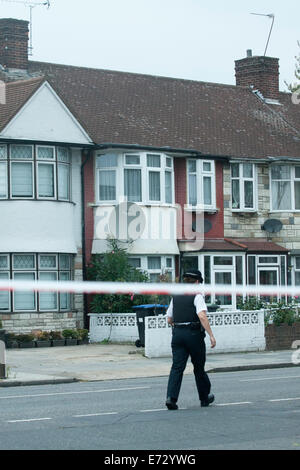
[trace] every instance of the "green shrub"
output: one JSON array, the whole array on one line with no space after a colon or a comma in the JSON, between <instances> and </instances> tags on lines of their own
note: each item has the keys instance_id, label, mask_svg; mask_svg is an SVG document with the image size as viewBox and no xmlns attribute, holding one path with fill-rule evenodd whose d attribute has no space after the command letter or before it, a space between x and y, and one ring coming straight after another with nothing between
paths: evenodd
<instances>
[{"instance_id":1,"label":"green shrub","mask_svg":"<svg viewBox=\"0 0 300 470\"><path fill-rule=\"evenodd\" d=\"M15 339L19 342L29 342L34 341L35 338L33 334L17 334L16 336L15 334Z\"/></svg>"},{"instance_id":2,"label":"green shrub","mask_svg":"<svg viewBox=\"0 0 300 470\"><path fill-rule=\"evenodd\" d=\"M53 340L59 340L63 339L62 333L59 331L50 331L49 336L50 334L50 339Z\"/></svg>"},{"instance_id":3,"label":"green shrub","mask_svg":"<svg viewBox=\"0 0 300 470\"><path fill-rule=\"evenodd\" d=\"M77 331L78 339L83 340L87 338L88 336L89 331L86 329L78 329Z\"/></svg>"},{"instance_id":4,"label":"green shrub","mask_svg":"<svg viewBox=\"0 0 300 470\"><path fill-rule=\"evenodd\" d=\"M67 329L66 329L62 331L62 336L67 339L76 339L78 338L78 334L77 330Z\"/></svg>"}]
</instances>

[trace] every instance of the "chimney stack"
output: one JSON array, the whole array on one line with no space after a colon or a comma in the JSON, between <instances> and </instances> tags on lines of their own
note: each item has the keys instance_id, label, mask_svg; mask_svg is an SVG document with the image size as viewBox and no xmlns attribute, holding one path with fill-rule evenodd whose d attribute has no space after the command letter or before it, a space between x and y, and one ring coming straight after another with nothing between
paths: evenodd
<instances>
[{"instance_id":1,"label":"chimney stack","mask_svg":"<svg viewBox=\"0 0 300 470\"><path fill-rule=\"evenodd\" d=\"M274 58L262 56L252 56L252 51L247 49L247 56L246 58L235 61L236 83L237 86L252 86L260 91L265 99L269 99L278 100L279 96L279 58Z\"/></svg>"},{"instance_id":2,"label":"chimney stack","mask_svg":"<svg viewBox=\"0 0 300 470\"><path fill-rule=\"evenodd\" d=\"M9 18L2 18L0 21L0 64L4 67L8 69L27 70L28 66L28 44L29 34L28 21L20 20Z\"/></svg>"}]
</instances>

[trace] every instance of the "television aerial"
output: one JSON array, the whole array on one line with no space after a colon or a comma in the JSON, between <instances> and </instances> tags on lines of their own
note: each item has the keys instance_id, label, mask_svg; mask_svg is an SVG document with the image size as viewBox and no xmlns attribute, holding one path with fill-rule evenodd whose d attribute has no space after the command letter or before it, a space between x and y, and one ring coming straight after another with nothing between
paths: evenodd
<instances>
[{"instance_id":1,"label":"television aerial","mask_svg":"<svg viewBox=\"0 0 300 470\"><path fill-rule=\"evenodd\" d=\"M275 17L275 15L273 13L269 14L251 13L253 15L269 17L271 20L272 18L272 22L270 30L267 41L264 53L264 56L266 56L266 54L270 39L274 23Z\"/></svg>"},{"instance_id":2,"label":"television aerial","mask_svg":"<svg viewBox=\"0 0 300 470\"><path fill-rule=\"evenodd\" d=\"M0 0L2 2L4 2L12 4L21 4L25 6L25 7L29 7L30 11L30 40L28 49L28 53L31 57L33 54L33 8L37 7L38 6L46 6L48 10L50 7L50 0L46 0L42 2L29 1L23 0Z\"/></svg>"}]
</instances>

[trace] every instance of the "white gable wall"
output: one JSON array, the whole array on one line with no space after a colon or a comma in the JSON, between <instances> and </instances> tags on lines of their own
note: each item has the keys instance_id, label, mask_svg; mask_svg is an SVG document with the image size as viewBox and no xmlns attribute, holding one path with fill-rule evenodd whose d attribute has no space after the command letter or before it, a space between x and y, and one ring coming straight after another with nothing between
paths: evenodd
<instances>
[{"instance_id":1,"label":"white gable wall","mask_svg":"<svg viewBox=\"0 0 300 470\"><path fill-rule=\"evenodd\" d=\"M17 114L4 129L0 134L0 137L25 140L34 140L41 141L80 144L88 144L93 143L85 131L48 83L44 82L41 86Z\"/></svg>"}]
</instances>

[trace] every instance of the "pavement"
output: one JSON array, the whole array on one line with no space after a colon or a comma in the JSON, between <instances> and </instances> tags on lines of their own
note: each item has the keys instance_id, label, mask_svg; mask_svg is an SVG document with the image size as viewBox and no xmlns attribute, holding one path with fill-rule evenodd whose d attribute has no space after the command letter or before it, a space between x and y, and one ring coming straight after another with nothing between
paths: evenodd
<instances>
[{"instance_id":1,"label":"pavement","mask_svg":"<svg viewBox=\"0 0 300 470\"><path fill-rule=\"evenodd\" d=\"M172 362L171 357L153 358L148 358L143 355L145 349L137 347L133 344L93 344L84 345L25 349L6 349L6 379L0 379L0 387L65 383L79 381L99 381L164 376L168 376ZM295 350L249 352L221 353L207 354L206 369L207 373L215 373L219 372L300 366L300 350L295 360ZM185 374L192 374L192 365L189 360Z\"/></svg>"}]
</instances>

